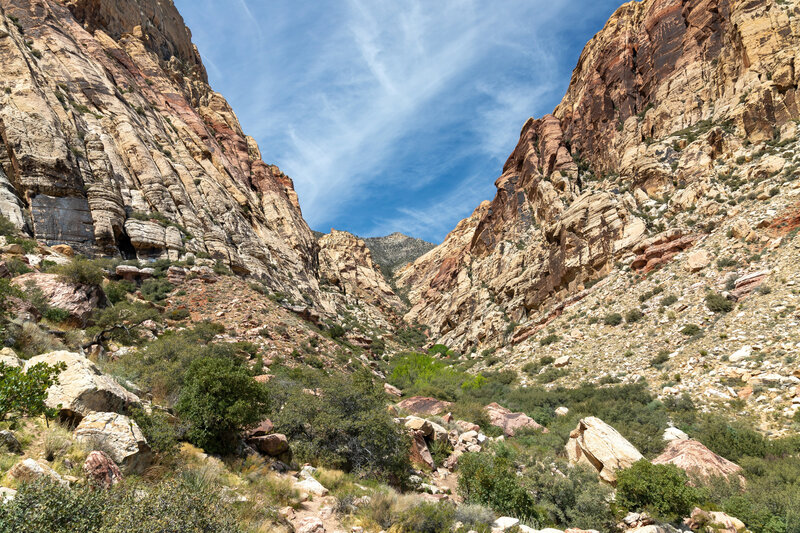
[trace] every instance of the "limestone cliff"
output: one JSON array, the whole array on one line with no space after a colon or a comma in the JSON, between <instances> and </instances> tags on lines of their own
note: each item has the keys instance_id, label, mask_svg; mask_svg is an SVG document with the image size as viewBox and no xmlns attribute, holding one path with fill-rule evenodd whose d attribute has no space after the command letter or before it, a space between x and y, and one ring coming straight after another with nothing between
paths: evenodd
<instances>
[{"instance_id":1,"label":"limestone cliff","mask_svg":"<svg viewBox=\"0 0 800 533\"><path fill-rule=\"evenodd\" d=\"M784 160L743 169L740 164L762 156L775 143L796 137L797 87L800 77L797 52L800 41L800 8L797 1L751 0L646 0L622 5L583 50L565 96L552 115L526 121L518 143L496 182L497 195L457 226L444 243L398 272L397 286L408 291L412 306L405 319L429 325L439 341L462 349L524 340L571 298L581 298L587 288L619 265L653 266L687 247L725 215L725 201L736 203L736 190L750 179L753 185L783 168ZM692 211L706 217L704 228L696 227L697 219L686 219Z\"/></svg>"},{"instance_id":2,"label":"limestone cliff","mask_svg":"<svg viewBox=\"0 0 800 533\"><path fill-rule=\"evenodd\" d=\"M313 299L317 291L317 243L302 217L292 181L276 167L265 163L254 140L243 133L236 116L224 98L209 87L203 64L178 11L170 0L0 0L0 205L2 213L46 243L67 243L82 251L141 258L184 258L188 253L221 261L238 273L261 276L277 290Z\"/></svg>"}]
</instances>

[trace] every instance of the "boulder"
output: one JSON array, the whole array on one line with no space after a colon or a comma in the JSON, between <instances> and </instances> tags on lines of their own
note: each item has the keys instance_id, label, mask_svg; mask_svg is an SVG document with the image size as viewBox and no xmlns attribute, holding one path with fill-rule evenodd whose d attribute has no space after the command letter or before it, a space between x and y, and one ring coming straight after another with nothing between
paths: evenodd
<instances>
[{"instance_id":1,"label":"boulder","mask_svg":"<svg viewBox=\"0 0 800 533\"><path fill-rule=\"evenodd\" d=\"M320 496L326 496L328 493L328 489L324 487L321 483L312 477L307 477L302 480L296 483L295 486L298 490L315 495Z\"/></svg>"},{"instance_id":2,"label":"boulder","mask_svg":"<svg viewBox=\"0 0 800 533\"><path fill-rule=\"evenodd\" d=\"M684 266L687 271L692 272L699 272L708 266L712 260L712 256L707 250L699 249L688 254Z\"/></svg>"},{"instance_id":3,"label":"boulder","mask_svg":"<svg viewBox=\"0 0 800 533\"><path fill-rule=\"evenodd\" d=\"M2 430L0 433L0 451L4 451L9 453L21 455L23 453L22 446L11 431L7 430Z\"/></svg>"},{"instance_id":4,"label":"boulder","mask_svg":"<svg viewBox=\"0 0 800 533\"><path fill-rule=\"evenodd\" d=\"M0 363L4 364L7 366L18 368L22 368L24 365L24 361L18 357L14 351L10 348L5 347L5 348L0 349Z\"/></svg>"},{"instance_id":5,"label":"boulder","mask_svg":"<svg viewBox=\"0 0 800 533\"><path fill-rule=\"evenodd\" d=\"M249 438L253 437L264 436L270 434L274 427L274 425L269 419L265 419L256 426L249 429L245 432L245 437Z\"/></svg>"},{"instance_id":6,"label":"boulder","mask_svg":"<svg viewBox=\"0 0 800 533\"><path fill-rule=\"evenodd\" d=\"M448 402L428 397L423 397L415 396L398 402L395 406L397 409L409 412L418 415L436 415L448 410L452 404Z\"/></svg>"},{"instance_id":7,"label":"boulder","mask_svg":"<svg viewBox=\"0 0 800 533\"><path fill-rule=\"evenodd\" d=\"M56 244L50 248L57 253L58 253L67 257L74 257L75 253L74 249L69 245L65 244Z\"/></svg>"},{"instance_id":8,"label":"boulder","mask_svg":"<svg viewBox=\"0 0 800 533\"><path fill-rule=\"evenodd\" d=\"M325 528L323 523L318 517L312 516L308 516L300 519L295 525L295 533L325 533Z\"/></svg>"},{"instance_id":9,"label":"boulder","mask_svg":"<svg viewBox=\"0 0 800 533\"><path fill-rule=\"evenodd\" d=\"M124 473L132 473L141 474L151 463L153 455L147 442L142 432L135 421L124 415L112 412L94 412L85 416L75 430L75 437L78 442L90 447L94 450L102 450L119 465Z\"/></svg>"},{"instance_id":10,"label":"boulder","mask_svg":"<svg viewBox=\"0 0 800 533\"><path fill-rule=\"evenodd\" d=\"M673 427L668 427L664 432L663 436L663 440L667 441L682 440L689 438L687 434L681 430L677 428Z\"/></svg>"},{"instance_id":11,"label":"boulder","mask_svg":"<svg viewBox=\"0 0 800 533\"><path fill-rule=\"evenodd\" d=\"M553 366L557 368L562 368L567 366L570 364L571 358L568 354L563 356L559 357L553 362Z\"/></svg>"},{"instance_id":12,"label":"boulder","mask_svg":"<svg viewBox=\"0 0 800 533\"><path fill-rule=\"evenodd\" d=\"M56 472L46 464L38 462L31 458L27 458L14 465L8 473L9 476L19 482L32 482L41 478L47 477L61 484L67 485L68 483Z\"/></svg>"},{"instance_id":13,"label":"boulder","mask_svg":"<svg viewBox=\"0 0 800 533\"><path fill-rule=\"evenodd\" d=\"M108 454L102 451L96 450L90 452L85 461L83 466L83 470L87 477L93 485L108 489L122 480L122 474L118 466Z\"/></svg>"},{"instance_id":14,"label":"boulder","mask_svg":"<svg viewBox=\"0 0 800 533\"><path fill-rule=\"evenodd\" d=\"M48 407L61 409L61 417L77 423L82 417L94 411L124 413L131 406L140 405L140 399L122 387L112 378L103 374L94 363L79 354L66 351L56 351L34 357L25 363L26 371L37 363L43 362L52 365L63 361L68 367L58 375L59 382L49 388L46 403Z\"/></svg>"},{"instance_id":15,"label":"boulder","mask_svg":"<svg viewBox=\"0 0 800 533\"><path fill-rule=\"evenodd\" d=\"M411 431L411 437L410 458L412 463L432 469L435 467L434 462L426 442L424 434L419 431Z\"/></svg>"},{"instance_id":16,"label":"boulder","mask_svg":"<svg viewBox=\"0 0 800 533\"><path fill-rule=\"evenodd\" d=\"M17 491L13 489L5 487L0 487L0 506L11 501L16 497Z\"/></svg>"},{"instance_id":17,"label":"boulder","mask_svg":"<svg viewBox=\"0 0 800 533\"><path fill-rule=\"evenodd\" d=\"M12 283L22 289L31 284L41 290L49 306L66 310L74 320L84 323L92 313L105 299L104 292L97 286L79 285L63 281L59 275L39 272L30 272L14 278Z\"/></svg>"},{"instance_id":18,"label":"boulder","mask_svg":"<svg viewBox=\"0 0 800 533\"><path fill-rule=\"evenodd\" d=\"M398 397L398 398L402 396L402 391L396 387L388 383L384 383L383 386L386 393L392 396Z\"/></svg>"},{"instance_id":19,"label":"boulder","mask_svg":"<svg viewBox=\"0 0 800 533\"><path fill-rule=\"evenodd\" d=\"M616 472L621 469L627 468L644 457L637 449L612 427L596 417L587 417L580 420L576 429L570 433L570 437L566 445L566 449L570 462L574 464L585 464L595 468L602 479L612 485L616 485Z\"/></svg>"},{"instance_id":20,"label":"boulder","mask_svg":"<svg viewBox=\"0 0 800 533\"><path fill-rule=\"evenodd\" d=\"M740 474L741 467L711 451L700 442L692 439L677 439L671 441L660 455L652 460L653 464L672 464L686 471L692 477L698 478L703 481L708 481L716 477L727 477Z\"/></svg>"},{"instance_id":21,"label":"boulder","mask_svg":"<svg viewBox=\"0 0 800 533\"><path fill-rule=\"evenodd\" d=\"M561 406L555 409L555 414L558 416L565 416L569 413L569 409L565 406Z\"/></svg>"},{"instance_id":22,"label":"boulder","mask_svg":"<svg viewBox=\"0 0 800 533\"><path fill-rule=\"evenodd\" d=\"M514 413L496 403L491 403L484 408L490 420L491 424L502 429L507 437L514 436L516 432L521 429L527 429L542 430L546 433L548 430L539 424L534 419L523 413Z\"/></svg>"},{"instance_id":23,"label":"boulder","mask_svg":"<svg viewBox=\"0 0 800 533\"><path fill-rule=\"evenodd\" d=\"M494 523L493 522L493 527L502 531L513 528L518 526L520 522L518 518L504 516L496 519Z\"/></svg>"},{"instance_id":24,"label":"boulder","mask_svg":"<svg viewBox=\"0 0 800 533\"><path fill-rule=\"evenodd\" d=\"M700 531L704 533L737 533L747 531L745 524L740 520L723 512L715 511L704 511L698 508L694 508L691 513L690 517L685 519L684 522L692 531Z\"/></svg>"},{"instance_id":25,"label":"boulder","mask_svg":"<svg viewBox=\"0 0 800 533\"><path fill-rule=\"evenodd\" d=\"M472 431L476 432L480 431L480 426L471 422L466 421L462 420L456 420L455 424L458 429L463 432Z\"/></svg>"},{"instance_id":26,"label":"boulder","mask_svg":"<svg viewBox=\"0 0 800 533\"><path fill-rule=\"evenodd\" d=\"M289 451L290 447L287 437L282 434L275 433L267 435L257 436L248 439L247 442L257 450L262 453L272 457L277 457Z\"/></svg>"}]
</instances>

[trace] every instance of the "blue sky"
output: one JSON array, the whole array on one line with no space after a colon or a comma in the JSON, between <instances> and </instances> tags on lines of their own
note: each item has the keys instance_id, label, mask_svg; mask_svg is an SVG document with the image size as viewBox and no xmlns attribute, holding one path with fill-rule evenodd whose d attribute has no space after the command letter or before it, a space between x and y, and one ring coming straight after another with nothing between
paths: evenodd
<instances>
[{"instance_id":1,"label":"blue sky","mask_svg":"<svg viewBox=\"0 0 800 533\"><path fill-rule=\"evenodd\" d=\"M313 229L327 232L333 227L368 237L399 231L437 243L482 201L494 197L494 183L516 142L525 119L551 112L563 95L581 50L622 0L314 0L175 0L204 59L212 87L227 97L247 133L257 139L265 162L278 164L295 182L304 216Z\"/></svg>"}]
</instances>

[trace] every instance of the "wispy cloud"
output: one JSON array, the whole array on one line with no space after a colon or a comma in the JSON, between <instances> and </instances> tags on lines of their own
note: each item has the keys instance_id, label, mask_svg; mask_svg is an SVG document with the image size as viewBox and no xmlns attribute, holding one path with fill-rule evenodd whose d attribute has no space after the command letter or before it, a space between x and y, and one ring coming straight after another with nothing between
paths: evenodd
<instances>
[{"instance_id":1,"label":"wispy cloud","mask_svg":"<svg viewBox=\"0 0 800 533\"><path fill-rule=\"evenodd\" d=\"M176 0L210 68L211 83L231 100L246 131L256 137L266 160L277 163L294 179L306 219L314 229L342 228L368 235L399 230L437 241L462 217L467 216L480 201L493 195L493 182L528 116L550 112L563 92L578 50L620 0L437 0L323 0L312 2L237 0L231 3L214 0Z\"/></svg>"}]
</instances>

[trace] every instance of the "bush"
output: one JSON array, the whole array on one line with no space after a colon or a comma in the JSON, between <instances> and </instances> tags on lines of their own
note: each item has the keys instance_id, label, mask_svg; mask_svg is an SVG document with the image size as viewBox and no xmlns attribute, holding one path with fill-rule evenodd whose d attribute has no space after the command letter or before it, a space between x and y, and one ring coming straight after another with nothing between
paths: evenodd
<instances>
[{"instance_id":1,"label":"bush","mask_svg":"<svg viewBox=\"0 0 800 533\"><path fill-rule=\"evenodd\" d=\"M458 486L458 491L467 503L487 505L500 514L514 516L522 518L540 520L542 516L531 495L521 484L511 461L504 457L500 457L484 452L482 453L466 453L459 458L458 467L459 471Z\"/></svg>"},{"instance_id":2,"label":"bush","mask_svg":"<svg viewBox=\"0 0 800 533\"><path fill-rule=\"evenodd\" d=\"M495 519L495 514L490 508L477 504L465 504L456 508L455 513L455 521L460 522L464 525L467 530L482 531L489 532Z\"/></svg>"},{"instance_id":3,"label":"bush","mask_svg":"<svg viewBox=\"0 0 800 533\"><path fill-rule=\"evenodd\" d=\"M625 315L625 321L628 323L633 323L637 322L643 318L644 314L639 308L634 308L627 311Z\"/></svg>"},{"instance_id":4,"label":"bush","mask_svg":"<svg viewBox=\"0 0 800 533\"><path fill-rule=\"evenodd\" d=\"M352 375L327 375L320 371L308 371L304 374L273 378L268 385L274 404L270 419L275 423L275 430L286 435L292 443L293 451L300 462L307 461L317 465L334 468L396 483L405 480L409 466L407 436L401 427L397 426L386 409L383 387L375 383L367 370L360 370ZM310 388L315 394L306 393Z\"/></svg>"},{"instance_id":5,"label":"bush","mask_svg":"<svg viewBox=\"0 0 800 533\"><path fill-rule=\"evenodd\" d=\"M95 491L87 487L68 488L47 479L43 479L34 483L21 485L14 499L4 505L0 505L0 533L40 533L46 531L50 533L94 533L102 530L105 514L109 512L110 502L109 494L103 491Z\"/></svg>"},{"instance_id":6,"label":"bush","mask_svg":"<svg viewBox=\"0 0 800 533\"><path fill-rule=\"evenodd\" d=\"M254 380L242 363L230 358L215 356L206 356L195 360L191 364L184 378L184 385L176 406L177 412L191 424L187 436L191 442L211 453L225 453L234 451L238 431L262 421L268 411L268 394L265 387Z\"/></svg>"},{"instance_id":7,"label":"bush","mask_svg":"<svg viewBox=\"0 0 800 533\"><path fill-rule=\"evenodd\" d=\"M690 336L694 336L700 334L702 330L698 325L694 324L686 324L680 331L683 335Z\"/></svg>"},{"instance_id":8,"label":"bush","mask_svg":"<svg viewBox=\"0 0 800 533\"><path fill-rule=\"evenodd\" d=\"M161 302L165 300L174 287L170 282L165 279L150 278L144 281L141 286L140 291L144 299L153 302Z\"/></svg>"},{"instance_id":9,"label":"bush","mask_svg":"<svg viewBox=\"0 0 800 533\"><path fill-rule=\"evenodd\" d=\"M398 522L401 531L405 533L449 533L454 520L455 512L454 506L448 503L434 503L424 502L407 510L400 515Z\"/></svg>"},{"instance_id":10,"label":"bush","mask_svg":"<svg viewBox=\"0 0 800 533\"><path fill-rule=\"evenodd\" d=\"M667 307L672 305L678 301L678 297L675 295L671 294L662 298L660 302L660 306Z\"/></svg>"},{"instance_id":11,"label":"bush","mask_svg":"<svg viewBox=\"0 0 800 533\"><path fill-rule=\"evenodd\" d=\"M70 312L66 310L57 307L53 307L45 310L42 316L47 320L54 323L60 323L66 321L70 316Z\"/></svg>"},{"instance_id":12,"label":"bush","mask_svg":"<svg viewBox=\"0 0 800 533\"><path fill-rule=\"evenodd\" d=\"M150 447L156 452L164 454L170 454L175 451L178 444L178 432L172 421L171 417L163 411L155 409L149 414L141 408L136 407L131 410L131 416L140 428L146 439Z\"/></svg>"},{"instance_id":13,"label":"bush","mask_svg":"<svg viewBox=\"0 0 800 533\"><path fill-rule=\"evenodd\" d=\"M733 308L733 303L721 294L713 292L709 292L705 298L706 307L711 311L717 313L725 313L730 312Z\"/></svg>"},{"instance_id":14,"label":"bush","mask_svg":"<svg viewBox=\"0 0 800 533\"><path fill-rule=\"evenodd\" d=\"M666 363L670 359L668 350L662 350L651 360L650 365L657 368Z\"/></svg>"},{"instance_id":15,"label":"bush","mask_svg":"<svg viewBox=\"0 0 800 533\"><path fill-rule=\"evenodd\" d=\"M190 317L190 313L187 309L183 308L176 309L172 309L166 313L166 318L177 321L184 320Z\"/></svg>"},{"instance_id":16,"label":"bush","mask_svg":"<svg viewBox=\"0 0 800 533\"><path fill-rule=\"evenodd\" d=\"M448 346L441 344L435 344L430 348L428 350L428 354L434 356L438 355L443 356L447 356L449 351Z\"/></svg>"},{"instance_id":17,"label":"bush","mask_svg":"<svg viewBox=\"0 0 800 533\"><path fill-rule=\"evenodd\" d=\"M99 286L102 282L104 278L104 273L98 261L94 261L81 256L77 256L71 261L53 268L53 272L59 275L64 282L79 285L84 285Z\"/></svg>"},{"instance_id":18,"label":"bush","mask_svg":"<svg viewBox=\"0 0 800 533\"><path fill-rule=\"evenodd\" d=\"M623 509L630 512L646 510L659 520L674 521L689 515L693 507L701 502L703 498L702 492L691 486L685 472L676 466L667 464L653 464L643 459L617 473L616 502Z\"/></svg>"},{"instance_id":19,"label":"bush","mask_svg":"<svg viewBox=\"0 0 800 533\"><path fill-rule=\"evenodd\" d=\"M617 326L621 324L623 319L622 315L618 313L610 313L605 316L603 320L604 324L610 326Z\"/></svg>"},{"instance_id":20,"label":"bush","mask_svg":"<svg viewBox=\"0 0 800 533\"><path fill-rule=\"evenodd\" d=\"M559 336L555 334L550 334L540 340L539 342L541 346L545 346L556 343L560 340Z\"/></svg>"},{"instance_id":21,"label":"bush","mask_svg":"<svg viewBox=\"0 0 800 533\"><path fill-rule=\"evenodd\" d=\"M43 415L47 418L54 418L59 410L49 408L44 404L47 397L47 389L51 386L58 383L58 374L66 369L65 363L51 365L41 362L32 366L25 373L21 368L8 366L0 362L0 421L10 415L14 417L25 416L34 417Z\"/></svg>"},{"instance_id":22,"label":"bush","mask_svg":"<svg viewBox=\"0 0 800 533\"><path fill-rule=\"evenodd\" d=\"M126 299L126 295L135 291L136 287L133 282L126 280L119 281L113 281L108 283L104 289L107 298L112 304L116 304L125 300Z\"/></svg>"}]
</instances>

